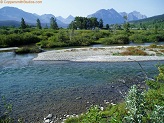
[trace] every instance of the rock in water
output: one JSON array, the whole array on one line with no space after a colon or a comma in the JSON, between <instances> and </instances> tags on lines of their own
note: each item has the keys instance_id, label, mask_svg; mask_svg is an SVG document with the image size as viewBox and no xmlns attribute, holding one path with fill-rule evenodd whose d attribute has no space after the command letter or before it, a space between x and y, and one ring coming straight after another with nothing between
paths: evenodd
<instances>
[{"instance_id":1,"label":"rock in water","mask_svg":"<svg viewBox=\"0 0 164 123\"><path fill-rule=\"evenodd\" d=\"M45 118L47 119L51 119L53 115L51 114L50 114Z\"/></svg>"}]
</instances>

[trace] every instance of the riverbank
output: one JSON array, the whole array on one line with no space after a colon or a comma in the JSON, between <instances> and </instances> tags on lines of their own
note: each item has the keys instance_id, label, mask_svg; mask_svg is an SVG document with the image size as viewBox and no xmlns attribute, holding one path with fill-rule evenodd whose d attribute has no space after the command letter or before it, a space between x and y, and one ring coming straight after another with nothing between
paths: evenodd
<instances>
[{"instance_id":1,"label":"riverbank","mask_svg":"<svg viewBox=\"0 0 164 123\"><path fill-rule=\"evenodd\" d=\"M0 52L9 51L11 51L19 49L18 47L10 47L8 48L0 48Z\"/></svg>"},{"instance_id":2,"label":"riverbank","mask_svg":"<svg viewBox=\"0 0 164 123\"><path fill-rule=\"evenodd\" d=\"M143 61L160 60L164 60L164 56L157 56L155 51L151 50L153 49L145 50L145 52L149 55L145 56L120 56L120 53L125 51L126 49L127 48L131 46L113 46L109 47L97 47L81 48L77 48L58 50L54 50L41 53L39 53L37 57L32 60L38 60L43 61L47 60L60 61L68 61L85 62L117 62L134 61ZM144 48L145 48L145 46L141 46Z\"/></svg>"}]
</instances>

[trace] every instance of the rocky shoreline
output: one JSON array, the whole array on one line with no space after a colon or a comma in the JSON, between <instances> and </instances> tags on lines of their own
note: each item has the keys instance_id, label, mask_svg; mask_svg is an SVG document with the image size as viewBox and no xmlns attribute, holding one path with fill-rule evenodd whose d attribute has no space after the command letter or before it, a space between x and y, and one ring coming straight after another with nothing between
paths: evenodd
<instances>
[{"instance_id":1,"label":"rocky shoreline","mask_svg":"<svg viewBox=\"0 0 164 123\"><path fill-rule=\"evenodd\" d=\"M145 84L144 77L142 77L138 75L139 79L140 78L140 82L138 78L130 78L132 79L125 81L124 79L126 78L121 79L116 83L110 83L107 88L107 89L112 97L110 100L108 99L103 100L103 103L102 103L98 105L102 111L105 107L110 104L112 105L116 105L119 102L123 100L125 95L126 95L127 90L133 85L135 84L142 90L146 88ZM64 123L64 121L68 118L78 117L84 113L72 114L64 114L59 116L54 114L56 112L51 112L51 114L49 114L43 118L43 123ZM87 101L86 104L87 104L86 106L86 110L85 112L91 107L89 106L96 105L92 103L94 102L91 102ZM83 99L81 97L77 97L79 98L77 98L75 99L79 101Z\"/></svg>"},{"instance_id":2,"label":"rocky shoreline","mask_svg":"<svg viewBox=\"0 0 164 123\"><path fill-rule=\"evenodd\" d=\"M99 47L81 48L64 49L62 50L54 50L41 53L39 53L37 57L32 60L34 60L47 61L45 60L54 61L68 61L85 62L118 62L135 61L148 61L153 60L151 61L158 60L164 60L164 56L158 56L154 55L154 52L150 51L146 51L151 55L145 56L120 56L116 54L120 54L118 53L125 51L126 48L130 46L112 46L110 47ZM153 57L152 55L153 53Z\"/></svg>"}]
</instances>

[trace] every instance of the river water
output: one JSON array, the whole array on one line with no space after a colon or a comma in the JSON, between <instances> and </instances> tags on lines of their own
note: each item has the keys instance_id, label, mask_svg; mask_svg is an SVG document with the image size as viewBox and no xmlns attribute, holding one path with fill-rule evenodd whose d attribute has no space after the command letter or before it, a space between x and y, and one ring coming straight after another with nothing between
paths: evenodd
<instances>
[{"instance_id":1,"label":"river water","mask_svg":"<svg viewBox=\"0 0 164 123\"><path fill-rule=\"evenodd\" d=\"M13 110L11 115L15 118L23 117L27 122L35 122L35 123L43 121L43 118L50 113L58 116L56 117L61 117L65 114L78 114L84 111L92 104L99 104L104 105L104 100L108 100L110 102L117 102L123 99L119 92L120 91L125 92L129 89L124 86L122 82L125 81L129 86L139 81L144 80L144 75L140 67L137 62L120 62L116 63L98 62L82 62L50 61L31 61L37 54L16 55L12 52L4 52L0 54L0 96L5 96L7 102L13 104ZM154 65L164 63L164 61L149 61L147 62L140 62L143 68L147 73L148 77L152 77L158 73L157 69ZM4 110L1 98L0 107L0 115Z\"/></svg>"}]
</instances>

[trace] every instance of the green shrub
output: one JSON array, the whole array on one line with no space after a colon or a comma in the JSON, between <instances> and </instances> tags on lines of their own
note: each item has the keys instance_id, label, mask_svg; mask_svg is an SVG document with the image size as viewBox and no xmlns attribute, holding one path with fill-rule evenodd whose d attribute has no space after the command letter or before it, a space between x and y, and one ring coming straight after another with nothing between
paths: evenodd
<instances>
[{"instance_id":1,"label":"green shrub","mask_svg":"<svg viewBox=\"0 0 164 123\"><path fill-rule=\"evenodd\" d=\"M130 123L142 123L143 121L143 117L146 117L145 106L145 98L144 100L145 96L144 93L139 92L136 85L132 86L127 95L125 99L126 104L126 108L128 112L127 116L124 117L125 122Z\"/></svg>"},{"instance_id":2,"label":"green shrub","mask_svg":"<svg viewBox=\"0 0 164 123\"><path fill-rule=\"evenodd\" d=\"M105 38L101 39L101 42L106 45L109 45L114 44L114 39L112 38Z\"/></svg>"},{"instance_id":3,"label":"green shrub","mask_svg":"<svg viewBox=\"0 0 164 123\"><path fill-rule=\"evenodd\" d=\"M26 33L21 35L22 40L20 41L22 41L21 44L22 45L30 44L39 42L40 40L40 38L35 35L33 35L30 33ZM22 37L23 37L23 38L22 39Z\"/></svg>"},{"instance_id":4,"label":"green shrub","mask_svg":"<svg viewBox=\"0 0 164 123\"><path fill-rule=\"evenodd\" d=\"M37 47L33 47L31 48L27 47L23 47L18 49L14 52L17 54L21 54L32 53L39 53L43 51Z\"/></svg>"},{"instance_id":5,"label":"green shrub","mask_svg":"<svg viewBox=\"0 0 164 123\"><path fill-rule=\"evenodd\" d=\"M0 35L0 47L8 47L9 46L7 42L7 37L4 35Z\"/></svg>"},{"instance_id":6,"label":"green shrub","mask_svg":"<svg viewBox=\"0 0 164 123\"><path fill-rule=\"evenodd\" d=\"M134 34L130 36L129 39L131 41L137 43L142 43L147 42L147 37L145 35L139 34Z\"/></svg>"},{"instance_id":7,"label":"green shrub","mask_svg":"<svg viewBox=\"0 0 164 123\"><path fill-rule=\"evenodd\" d=\"M69 41L69 46L87 46L91 44L92 44L92 39L89 38L91 37L86 34L82 34L84 35L79 35L73 36L71 41Z\"/></svg>"},{"instance_id":8,"label":"green shrub","mask_svg":"<svg viewBox=\"0 0 164 123\"><path fill-rule=\"evenodd\" d=\"M112 38L114 38L114 43L119 44L128 44L129 43L129 39L128 36L124 35L123 35L119 34L121 35L116 35Z\"/></svg>"},{"instance_id":9,"label":"green shrub","mask_svg":"<svg viewBox=\"0 0 164 123\"><path fill-rule=\"evenodd\" d=\"M115 35L111 37L107 38L104 38L102 41L102 43L107 45L112 44L128 44L129 43L129 39L128 36L121 34L117 35Z\"/></svg>"}]
</instances>

